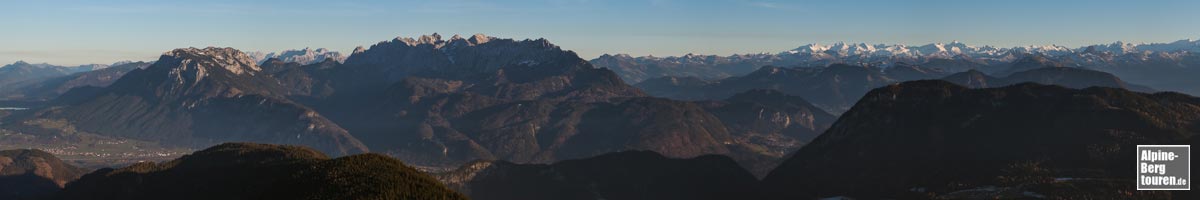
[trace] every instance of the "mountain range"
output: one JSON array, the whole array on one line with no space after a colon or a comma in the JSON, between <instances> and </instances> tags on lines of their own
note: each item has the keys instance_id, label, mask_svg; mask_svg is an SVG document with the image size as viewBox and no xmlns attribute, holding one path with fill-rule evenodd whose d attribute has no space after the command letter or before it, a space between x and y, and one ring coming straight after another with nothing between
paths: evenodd
<instances>
[{"instance_id":1,"label":"mountain range","mask_svg":"<svg viewBox=\"0 0 1200 200\"><path fill-rule=\"evenodd\" d=\"M1037 56L1065 67L1075 67L1112 73L1132 82L1141 83L1153 88L1182 92L1194 95L1200 94L1200 89L1194 86L1200 83L1185 74L1195 74L1200 68L1200 40L1180 40L1168 43L1133 44L1121 42L1072 48L1054 45L1002 48L987 46L973 46L958 42L929 44L920 46L838 43L830 45L811 44L774 54L738 54L726 56L688 54L683 56L659 57L649 56L635 57L622 54L601 56L591 61L599 67L612 69L628 82L635 83L666 76L683 77L692 76L709 81L748 74L761 66L802 67L822 67L838 63L854 65L876 66L886 68L904 63L939 69L951 73L963 72L973 69L998 76L1023 70L1012 70L1012 65L1032 56Z\"/></svg>"},{"instance_id":2,"label":"mountain range","mask_svg":"<svg viewBox=\"0 0 1200 200\"><path fill-rule=\"evenodd\" d=\"M195 149L224 142L241 141L309 146L331 155L345 155L371 151L390 155L420 166L453 168L478 159L510 161L516 163L548 163L568 159L581 159L612 152L630 150L653 150L669 157L684 158L712 154L728 155L761 177L785 156L821 133L834 120L834 116L796 96L766 90L737 92L718 100L686 101L648 97L640 90L623 82L611 71L595 67L578 56L543 39L512 40L479 35L444 39L435 33L417 38L398 38L357 50L344 62L328 59L308 65L271 58L261 64L246 54L231 48L183 48L164 53L154 64L132 70L108 86L77 87L44 105L4 117L3 128L48 138L67 137L75 133L140 140Z\"/></svg>"},{"instance_id":3,"label":"mountain range","mask_svg":"<svg viewBox=\"0 0 1200 200\"><path fill-rule=\"evenodd\" d=\"M812 137L832 120L818 109L802 110L785 107L761 109L772 117L782 118L771 122L744 121L751 123L777 123L791 129L745 128L731 131L723 121L711 111L727 105L720 103L696 103L646 97L640 90L625 84L611 71L596 68L570 51L565 51L543 39L522 41L477 35L466 38L456 36L446 40L435 34L412 38L399 38L356 50L344 64L329 62L296 68L277 73L284 83L298 83L293 98L324 113L361 140L374 151L386 153L410 162L436 166L454 167L476 159L492 159L523 163L547 163L564 159L578 159L620 150L652 150L674 157L692 157L707 154L732 155L740 160L766 160L762 156L778 158L803 143L802 137ZM774 165L755 163L762 175ZM737 127L754 127L746 123ZM802 100L794 105L808 104Z\"/></svg>"},{"instance_id":4,"label":"mountain range","mask_svg":"<svg viewBox=\"0 0 1200 200\"><path fill-rule=\"evenodd\" d=\"M215 146L169 162L136 164L122 169L101 169L66 184L66 189L52 195L68 199L152 199L180 193L187 198L239 198L261 196L319 199L325 198L358 199L388 195L459 198L460 193L478 199L735 199L739 198L780 199L832 197L926 199L1053 198L1187 199L1196 197L1187 191L1134 191L1128 162L1138 144L1195 144L1198 98L1172 92L1140 93L1118 88L1093 87L1078 89L1028 83L995 88L973 89L937 79L898 83L874 89L822 134L800 149L760 181L728 157L711 155L688 158L669 158L650 151L611 152L590 158L561 161L550 164L521 164L502 161L475 161L453 170L427 175L386 156L367 154L330 159L315 149L291 146L236 143ZM41 160L56 160L51 154ZM235 188L261 188L249 191ZM67 165L53 169L72 169ZM215 187L190 187L196 184Z\"/></svg>"},{"instance_id":5,"label":"mountain range","mask_svg":"<svg viewBox=\"0 0 1200 200\"><path fill-rule=\"evenodd\" d=\"M1073 88L1083 88L1096 86L1122 88L1144 92L1156 91L1148 87L1129 83L1109 73L1081 68L1065 67L1057 63L1048 61L1040 56L1032 55L1013 62L1009 69L1020 70L1002 78L997 78L978 70L971 69L967 71L952 74L942 69L904 63L899 63L886 68L871 66L861 66L842 64L834 64L824 67L784 67L766 66L745 75L710 81L695 77L664 77L647 80L635 85L653 96L675 99L688 100L722 99L738 92L759 89L777 90L789 95L799 96L830 113L839 114L850 108L869 90L890 84L911 80L944 79L956 83L977 88L998 87L1026 82L1061 85Z\"/></svg>"},{"instance_id":6,"label":"mountain range","mask_svg":"<svg viewBox=\"0 0 1200 200\"><path fill-rule=\"evenodd\" d=\"M443 37L437 33L413 38L400 37L357 49L342 60L328 50L312 49L261 57L230 48L180 48L163 53L155 62L122 63L108 68L76 71L21 62L2 69L22 109L0 109L0 139L24 141L73 141L103 136L105 143L130 143L135 149L158 145L202 150L165 162L140 162L87 173L45 152L30 150L0 152L0 184L37 183L18 190L0 190L0 197L79 199L398 199L805 199L830 197L923 199L998 198L1095 198L1154 199L1195 197L1187 192L1133 191L1130 160L1136 144L1193 144L1200 125L1200 99L1179 92L1195 60L1194 41L1139 45L1118 44L1075 49L1053 46L1010 48L974 47L956 43L919 46L847 44L811 45L778 54L657 58L607 55L590 62L544 39L506 39L481 35ZM1158 81L1130 80L1121 73L1146 76L1172 74ZM80 143L65 149L96 148L95 143Z\"/></svg>"},{"instance_id":7,"label":"mountain range","mask_svg":"<svg viewBox=\"0 0 1200 200\"><path fill-rule=\"evenodd\" d=\"M99 64L91 64L75 66L60 66L43 63L39 64L33 64L22 61L18 61L12 64L0 66L0 100L39 101L46 101L54 98L71 88L83 86L103 86L109 84L124 73L136 67L144 67L146 63L138 62L119 62L111 65Z\"/></svg>"},{"instance_id":8,"label":"mountain range","mask_svg":"<svg viewBox=\"0 0 1200 200\"><path fill-rule=\"evenodd\" d=\"M75 88L88 86L97 87L104 87L114 82L126 73L135 69L143 68L151 64L146 62L129 62L116 64L111 66L97 69L77 72L55 70L54 67L46 67L41 72L31 71L25 73L9 71L0 72L9 76L21 76L24 78L7 77L13 79L1 79L15 82L7 82L0 87L0 93L8 94L0 98L6 100L31 101L46 101L54 99L70 90ZM21 68L21 66L14 66L14 68Z\"/></svg>"}]
</instances>

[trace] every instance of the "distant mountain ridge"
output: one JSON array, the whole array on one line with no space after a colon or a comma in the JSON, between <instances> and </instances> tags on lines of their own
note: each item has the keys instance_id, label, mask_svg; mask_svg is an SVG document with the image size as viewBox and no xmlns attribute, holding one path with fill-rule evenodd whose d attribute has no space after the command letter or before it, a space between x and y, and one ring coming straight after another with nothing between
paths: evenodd
<instances>
[{"instance_id":1,"label":"distant mountain ridge","mask_svg":"<svg viewBox=\"0 0 1200 200\"><path fill-rule=\"evenodd\" d=\"M126 73L138 69L151 65L146 62L129 62L117 64L109 67L64 75L59 75L45 76L16 83L11 84L0 88L0 93L7 93L0 99L30 101L46 101L51 100L72 89L77 88L90 86L95 87L104 87L114 82Z\"/></svg>"},{"instance_id":2,"label":"distant mountain ridge","mask_svg":"<svg viewBox=\"0 0 1200 200\"><path fill-rule=\"evenodd\" d=\"M1075 67L1066 67L1062 64L1036 55L1031 55L1010 64L1010 74L1002 79L975 69L952 74L942 69L904 63L897 63L891 67L862 66L835 64L824 67L785 67L765 66L749 74L711 81L707 81L692 77L665 77L647 80L635 85L653 96L676 99L689 100L722 99L739 92L761 89L777 90L789 95L798 96L831 113L841 113L853 106L863 94L872 89L894 83L916 80L942 79L966 86L977 88L998 87L1025 82L1033 82L1045 84L1057 84L1072 88L1101 87L1123 88L1141 92L1152 92L1157 90L1141 85L1128 83L1111 73Z\"/></svg>"},{"instance_id":3,"label":"distant mountain ridge","mask_svg":"<svg viewBox=\"0 0 1200 200\"><path fill-rule=\"evenodd\" d=\"M247 52L246 54L255 60L260 64L270 59L278 59L284 62L293 62L305 65L317 63L327 59L331 59L340 62L344 62L347 57L339 52L329 50L325 48L319 48L313 49L308 47L301 49L286 50L279 52L271 52L267 53L261 52Z\"/></svg>"},{"instance_id":4,"label":"distant mountain ridge","mask_svg":"<svg viewBox=\"0 0 1200 200\"><path fill-rule=\"evenodd\" d=\"M878 67L834 64L827 67L798 67L794 68L770 66L765 66L747 75L706 82L683 78L687 81L669 81L682 79L674 77L665 77L661 80L651 79L637 85L651 95L667 98L687 100L703 100L724 99L741 92L759 89L777 90L785 94L798 96L831 113L840 113L854 104L861 95L874 88L911 78L920 79L931 79L944 76L944 72L922 68L918 66L896 67L885 70Z\"/></svg>"},{"instance_id":5,"label":"distant mountain ridge","mask_svg":"<svg viewBox=\"0 0 1200 200\"><path fill-rule=\"evenodd\" d=\"M841 42L827 45L817 44L807 44L794 49L774 54L735 54L730 56L698 55L689 54L682 56L657 57L651 56L634 57L623 54L612 55L606 54L600 58L625 58L621 60L646 61L660 61L678 63L704 63L709 64L742 60L757 60L795 62L791 65L810 66L814 64L820 66L831 64L827 62L842 62L852 64L888 61L887 63L937 58L946 59L966 58L985 61L985 63L998 62L1010 62L1021 57L1025 54L1039 54L1053 57L1074 54L1113 54L1117 55L1138 53L1181 52L1200 53L1200 40L1185 39L1169 43L1125 43L1120 41L1109 44L1090 45L1077 48L1072 48L1056 45L1034 45L1005 48L989 46L979 46L969 45L956 41L949 43L934 43L917 46L911 46L900 44L881 44L849 43ZM599 65L605 68L609 65Z\"/></svg>"},{"instance_id":6,"label":"distant mountain ridge","mask_svg":"<svg viewBox=\"0 0 1200 200\"><path fill-rule=\"evenodd\" d=\"M18 61L14 63L0 67L0 91L8 91L1 95L0 98L10 99L23 97L14 92L37 82L42 79L63 76L79 72L90 70L90 67L65 67L52 65L43 63L41 64L33 64L22 61Z\"/></svg>"},{"instance_id":7,"label":"distant mountain ridge","mask_svg":"<svg viewBox=\"0 0 1200 200\"><path fill-rule=\"evenodd\" d=\"M1012 63L1034 56L1068 67L1084 68L1112 73L1127 80L1163 90L1184 92L1195 95L1200 94L1200 82L1196 79L1183 75L1200 73L1200 41L1188 39L1167 43L1148 43L1136 44L1120 42L1071 48L1055 45L1003 48L987 46L974 46L957 42L910 46L905 45L836 43L831 45L810 44L791 50L778 53L736 54L728 56L706 55L692 55L661 57L647 56L635 57L621 54L613 55L603 55L591 61L599 67L613 69L624 79L632 83L665 76L684 77L691 76L710 81L747 74L762 66L799 67L821 67L833 64L865 65L887 68L904 63L919 65L929 68L939 68L949 73L965 72L972 69L1002 76L1027 69L1013 69Z\"/></svg>"}]
</instances>

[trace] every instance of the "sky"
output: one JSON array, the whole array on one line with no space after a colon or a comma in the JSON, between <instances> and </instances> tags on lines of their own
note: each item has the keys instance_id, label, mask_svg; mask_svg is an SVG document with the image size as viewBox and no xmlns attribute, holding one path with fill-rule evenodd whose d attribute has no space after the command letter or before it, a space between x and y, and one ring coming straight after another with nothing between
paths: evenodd
<instances>
[{"instance_id":1,"label":"sky","mask_svg":"<svg viewBox=\"0 0 1200 200\"><path fill-rule=\"evenodd\" d=\"M27 62L72 65L130 60L154 60L165 51L185 47L227 46L247 51L278 51L308 47L329 49L346 53L358 46L366 46L397 37L413 37L437 32L445 37L481 33L502 38L544 38L587 59L607 54L655 55L769 53L785 51L805 44L845 42L921 45L931 43L957 41L976 46L990 45L1003 47L1056 44L1072 47L1121 41L1138 43L1169 42L1184 39L1200 39L1200 0L1053 0L954 1L942 0L809 1L805 0L533 0L526 1L468 0L313 1L309 0L261 1L238 0L174 1L110 0L103 1L0 0L0 63Z\"/></svg>"}]
</instances>

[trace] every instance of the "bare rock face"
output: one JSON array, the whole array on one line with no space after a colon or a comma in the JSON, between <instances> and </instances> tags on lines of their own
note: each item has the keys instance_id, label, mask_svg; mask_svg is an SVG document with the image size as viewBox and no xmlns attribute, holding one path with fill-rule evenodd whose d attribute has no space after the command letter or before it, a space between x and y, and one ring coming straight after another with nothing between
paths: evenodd
<instances>
[{"instance_id":1,"label":"bare rock face","mask_svg":"<svg viewBox=\"0 0 1200 200\"><path fill-rule=\"evenodd\" d=\"M182 66L175 72L190 72L195 74L194 77L203 78L204 71L213 70L208 68L218 67L234 74L247 74L252 75L261 70L257 65L255 60L238 50L228 47L222 48L212 47L208 47L203 49L193 48L183 48L170 51L163 54L163 58L169 58L164 60L160 59L166 63L180 63ZM182 74L174 73L172 75L180 76Z\"/></svg>"},{"instance_id":2,"label":"bare rock face","mask_svg":"<svg viewBox=\"0 0 1200 200\"><path fill-rule=\"evenodd\" d=\"M6 150L0 151L0 199L31 199L48 197L62 188L69 182L77 179L88 171L63 162L53 155L43 151L22 149L24 150Z\"/></svg>"}]
</instances>

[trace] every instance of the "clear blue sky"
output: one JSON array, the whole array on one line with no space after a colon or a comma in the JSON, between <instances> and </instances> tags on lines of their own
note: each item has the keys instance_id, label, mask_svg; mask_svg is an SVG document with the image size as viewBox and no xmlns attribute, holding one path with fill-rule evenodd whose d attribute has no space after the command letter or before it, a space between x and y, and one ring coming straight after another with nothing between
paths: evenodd
<instances>
[{"instance_id":1,"label":"clear blue sky","mask_svg":"<svg viewBox=\"0 0 1200 200\"><path fill-rule=\"evenodd\" d=\"M974 45L1006 46L1056 44L1074 47L1115 41L1138 42L1163 42L1200 37L1200 1L1104 0L905 1L891 0L865 1L681 0L633 0L623 1L577 0L491 1L480 0L418 1L316 1L300 0L278 1L215 0L205 1L58 1L0 0L0 64L21 60L59 64L106 63L121 60L151 60L167 50L182 47L225 46L254 51L275 51L308 47L323 47L345 52L399 36L409 37L436 32L446 35L483 33L504 38L545 38L588 59L607 53L666 56L689 53L716 54L779 52L809 43L849 42L919 44L957 40Z\"/></svg>"}]
</instances>

